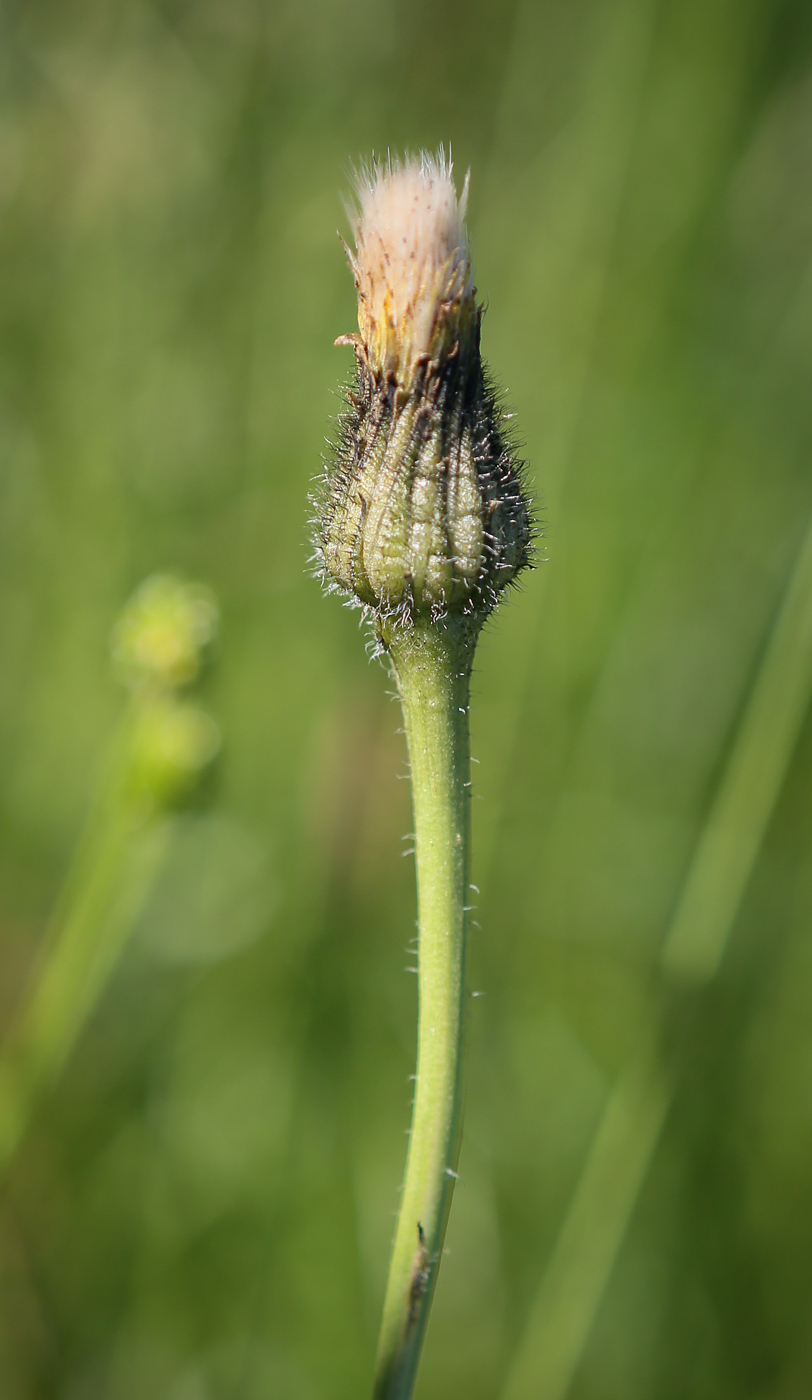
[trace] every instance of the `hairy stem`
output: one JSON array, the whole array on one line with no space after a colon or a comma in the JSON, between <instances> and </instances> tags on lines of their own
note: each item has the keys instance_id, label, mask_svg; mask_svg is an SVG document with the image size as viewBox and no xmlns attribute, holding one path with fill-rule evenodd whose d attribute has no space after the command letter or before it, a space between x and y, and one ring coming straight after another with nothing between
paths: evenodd
<instances>
[{"instance_id":1,"label":"hairy stem","mask_svg":"<svg viewBox=\"0 0 812 1400\"><path fill-rule=\"evenodd\" d=\"M382 639L394 666L402 702L411 771L416 848L419 925L419 1015L416 1084L408 1156L382 1320L373 1400L408 1400L413 1387L438 1271L456 1174L461 1133L465 942L470 836L469 680L477 631L464 619L449 619L444 623L417 622L412 628L382 627Z\"/></svg>"}]
</instances>

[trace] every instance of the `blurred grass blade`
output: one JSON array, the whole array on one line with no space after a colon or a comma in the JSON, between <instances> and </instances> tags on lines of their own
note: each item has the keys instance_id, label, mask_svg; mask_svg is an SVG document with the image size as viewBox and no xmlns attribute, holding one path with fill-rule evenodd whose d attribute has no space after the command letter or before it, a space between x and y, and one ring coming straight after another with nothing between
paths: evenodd
<instances>
[{"instance_id":1,"label":"blurred grass blade","mask_svg":"<svg viewBox=\"0 0 812 1400\"><path fill-rule=\"evenodd\" d=\"M515 282L504 289L533 336L539 323L546 326L555 351L545 363L543 513L548 519L561 519L562 503L589 400L594 360L639 127L645 110L645 83L651 60L659 0L624 0L619 4L595 8L586 28L573 84L576 108L553 160L546 144L530 167L512 174L519 188L523 215L533 237L518 246L513 265ZM542 568L535 583L533 607L526 609L526 642L517 648L514 634L496 632L489 644L500 652L496 673L507 667L516 680L500 695L500 722L491 740L501 755L502 784L477 818L477 863L486 885L492 881L498 837L523 739L522 717L528 706L551 573ZM483 243L503 237L505 181L510 178L517 123L522 123L524 106L538 81L543 36L535 30L544 17L536 4L524 3L517 13L511 62L506 73L497 140L488 173L488 196L483 202ZM531 417L538 402L538 354L513 369L512 383ZM564 538L557 540L556 558L563 560ZM520 376L530 366L530 381L524 386Z\"/></svg>"},{"instance_id":2,"label":"blurred grass blade","mask_svg":"<svg viewBox=\"0 0 812 1400\"><path fill-rule=\"evenodd\" d=\"M620 1078L610 1097L531 1312L523 1343L503 1391L503 1400L552 1400L567 1393L656 1146L671 1101L671 1088L654 1052L638 1058Z\"/></svg>"},{"instance_id":3,"label":"blurred grass blade","mask_svg":"<svg viewBox=\"0 0 812 1400\"><path fill-rule=\"evenodd\" d=\"M812 694L812 527L810 523L718 790L696 850L661 954L661 967L669 978L702 986L717 970L781 788ZM502 1400L563 1400L568 1393L660 1137L673 1094L674 1082L661 1064L655 1037L643 1048L612 1090L530 1314L526 1330L502 1392Z\"/></svg>"},{"instance_id":4,"label":"blurred grass blade","mask_svg":"<svg viewBox=\"0 0 812 1400\"><path fill-rule=\"evenodd\" d=\"M719 965L731 927L786 774L808 705L812 688L812 526L806 536L781 610L777 619L714 805L702 835L662 952L663 967L670 975L702 982L712 977Z\"/></svg>"}]
</instances>

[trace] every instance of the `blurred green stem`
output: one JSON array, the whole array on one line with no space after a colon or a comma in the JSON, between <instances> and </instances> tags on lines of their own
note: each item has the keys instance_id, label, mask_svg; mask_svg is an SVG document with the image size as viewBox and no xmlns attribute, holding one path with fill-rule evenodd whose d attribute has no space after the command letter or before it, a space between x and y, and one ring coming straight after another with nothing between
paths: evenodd
<instances>
[{"instance_id":1,"label":"blurred green stem","mask_svg":"<svg viewBox=\"0 0 812 1400\"><path fill-rule=\"evenodd\" d=\"M112 636L113 661L131 691L130 705L112 745L98 795L49 928L44 949L29 990L0 1049L0 1177L6 1169L26 1129L39 1098L57 1078L83 1026L99 998L151 888L167 846L169 822L160 818L189 791L219 746L219 734L212 720L203 712L177 701L177 689L198 676L203 649L216 633L217 608L208 590L167 575L155 575L143 582L120 615Z\"/></svg>"},{"instance_id":2,"label":"blurred green stem","mask_svg":"<svg viewBox=\"0 0 812 1400\"><path fill-rule=\"evenodd\" d=\"M413 1387L440 1261L455 1179L461 1134L465 940L470 831L469 681L476 634L465 620L449 618L444 624L419 622L411 628L384 626L382 640L392 660L401 696L410 761L415 831L419 922L419 1023L415 1095L407 1162L382 1320L374 1390L375 1400L408 1400Z\"/></svg>"},{"instance_id":3,"label":"blurred green stem","mask_svg":"<svg viewBox=\"0 0 812 1400\"><path fill-rule=\"evenodd\" d=\"M133 750L137 742L138 706L134 703L115 740L102 791L95 805L50 924L43 953L27 995L14 1020L0 1052L0 1175L5 1171L25 1131L37 1101L58 1076L81 1029L99 997L151 887L166 848L170 823L151 821L152 805L143 789L129 782Z\"/></svg>"},{"instance_id":4,"label":"blurred green stem","mask_svg":"<svg viewBox=\"0 0 812 1400\"><path fill-rule=\"evenodd\" d=\"M803 542L710 813L699 840L660 956L667 989L702 989L718 969L784 780L812 694L812 522ZM502 1400L564 1400L569 1390L664 1126L676 1085L675 1068L664 1068L657 1034L653 1034L612 1090L530 1314L525 1333L502 1392Z\"/></svg>"}]
</instances>

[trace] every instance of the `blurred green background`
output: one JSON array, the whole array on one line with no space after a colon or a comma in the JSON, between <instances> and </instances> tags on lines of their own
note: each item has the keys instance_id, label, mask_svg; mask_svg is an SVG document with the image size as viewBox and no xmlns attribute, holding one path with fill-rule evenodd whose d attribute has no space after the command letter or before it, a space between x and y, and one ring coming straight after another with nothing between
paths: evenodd
<instances>
[{"instance_id":1,"label":"blurred green background","mask_svg":"<svg viewBox=\"0 0 812 1400\"><path fill-rule=\"evenodd\" d=\"M515 411L544 535L540 565L482 638L474 687L474 878L481 891L471 954L472 1015L466 1135L448 1243L418 1391L423 1400L498 1397L606 1097L652 1014L652 968L812 508L812 13L807 0L283 0L5 0L0 24L0 1014L6 1023L24 988L124 702L110 672L106 638L123 601L146 574L170 567L212 585L222 605L222 635L201 695L225 736L210 800L179 821L171 855L121 964L57 1088L42 1107L0 1192L0 1396L6 1400L355 1400L367 1392L408 1124L415 1031L413 866L402 850L411 822L403 740L386 673L367 659L357 620L308 577L308 495L350 361L331 342L354 325L354 290L337 238L351 162L370 153L451 144L458 175L471 168L470 219L488 358ZM717 981L702 999L675 1105L574 1382L575 1400L793 1400L812 1391L812 729L806 724Z\"/></svg>"}]
</instances>

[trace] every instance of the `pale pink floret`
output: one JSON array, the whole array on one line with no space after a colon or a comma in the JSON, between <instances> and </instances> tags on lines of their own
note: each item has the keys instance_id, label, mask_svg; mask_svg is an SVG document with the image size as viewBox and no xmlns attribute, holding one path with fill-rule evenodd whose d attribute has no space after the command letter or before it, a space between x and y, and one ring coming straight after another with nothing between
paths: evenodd
<instances>
[{"instance_id":1,"label":"pale pink floret","mask_svg":"<svg viewBox=\"0 0 812 1400\"><path fill-rule=\"evenodd\" d=\"M359 213L354 226L356 250L352 263L359 296L359 327L369 363L376 372L392 373L406 381L419 360L447 353L455 337L471 324L475 308L471 254L464 222L468 179L458 200L450 164L441 152L437 159L424 154L400 164L377 165L362 173L358 181Z\"/></svg>"}]
</instances>

